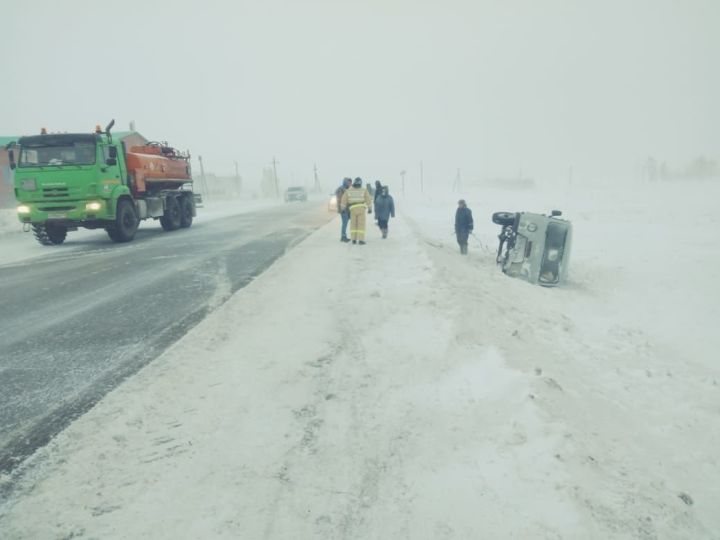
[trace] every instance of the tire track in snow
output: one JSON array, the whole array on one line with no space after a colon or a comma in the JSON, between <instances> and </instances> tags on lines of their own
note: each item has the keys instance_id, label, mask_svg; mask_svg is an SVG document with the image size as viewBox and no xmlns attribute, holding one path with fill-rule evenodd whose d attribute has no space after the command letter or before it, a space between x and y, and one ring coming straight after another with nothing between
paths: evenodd
<instances>
[{"instance_id":1,"label":"tire track in snow","mask_svg":"<svg viewBox=\"0 0 720 540\"><path fill-rule=\"evenodd\" d=\"M264 540L274 538L279 513L282 506L287 504L287 499L294 495L295 488L294 479L296 472L301 466L306 454L315 455L315 445L318 435L324 424L322 413L326 401L332 399L336 396L330 393L331 379L329 372L332 365L340 355L342 350L341 344L330 345L328 352L307 364L312 371L312 377L315 384L314 399L293 411L293 415L299 424L300 430L299 438L286 452L284 458L272 477L278 482L268 510L266 523L263 535Z\"/></svg>"},{"instance_id":2,"label":"tire track in snow","mask_svg":"<svg viewBox=\"0 0 720 540\"><path fill-rule=\"evenodd\" d=\"M367 360L367 354L361 340L349 334L343 334L337 342L328 346L328 352L307 364L313 383L312 400L294 410L293 414L298 424L296 439L273 475L277 484L267 516L263 538L270 539L275 537L279 516L296 510L297 500L308 487L298 485L295 479L307 474L307 470L318 470L325 474L320 486L310 486L317 496L327 500L334 512L325 507L323 513L313 518L312 526L318 538L337 539L364 538L363 528L367 511L377 504L380 479L388 469L385 458L369 455L367 434L373 430L363 405L368 403L368 395L377 384ZM343 419L340 436L342 440L341 448L327 448L327 440L320 440L328 428L337 429L337 424L330 425L338 416ZM337 485L342 479L341 471L349 473L348 485ZM348 316L341 316L340 327L351 327Z\"/></svg>"}]
</instances>

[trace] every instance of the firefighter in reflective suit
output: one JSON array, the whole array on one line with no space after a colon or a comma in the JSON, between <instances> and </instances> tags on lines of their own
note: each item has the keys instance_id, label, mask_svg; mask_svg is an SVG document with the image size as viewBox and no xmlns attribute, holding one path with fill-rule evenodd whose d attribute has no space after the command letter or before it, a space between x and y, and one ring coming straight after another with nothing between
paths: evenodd
<instances>
[{"instance_id":1,"label":"firefighter in reflective suit","mask_svg":"<svg viewBox=\"0 0 720 540\"><path fill-rule=\"evenodd\" d=\"M350 235L353 244L359 243L364 246L365 242L366 214L372 213L372 199L370 195L363 185L361 178L355 178L351 188L346 190L343 195L340 202L341 210L349 209L350 213Z\"/></svg>"}]
</instances>

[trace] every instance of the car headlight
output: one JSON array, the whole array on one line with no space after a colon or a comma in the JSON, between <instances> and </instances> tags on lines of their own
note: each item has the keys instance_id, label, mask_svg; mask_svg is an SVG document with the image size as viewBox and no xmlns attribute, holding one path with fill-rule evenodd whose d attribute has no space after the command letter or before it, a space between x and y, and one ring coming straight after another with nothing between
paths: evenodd
<instances>
[{"instance_id":1,"label":"car headlight","mask_svg":"<svg viewBox=\"0 0 720 540\"><path fill-rule=\"evenodd\" d=\"M102 208L102 203L97 201L89 201L91 202L87 202L85 207L86 211L91 212L97 212L101 210Z\"/></svg>"},{"instance_id":2,"label":"car headlight","mask_svg":"<svg viewBox=\"0 0 720 540\"><path fill-rule=\"evenodd\" d=\"M32 211L31 210L30 206L26 205L19 205L17 208L18 215L19 214L28 214Z\"/></svg>"}]
</instances>

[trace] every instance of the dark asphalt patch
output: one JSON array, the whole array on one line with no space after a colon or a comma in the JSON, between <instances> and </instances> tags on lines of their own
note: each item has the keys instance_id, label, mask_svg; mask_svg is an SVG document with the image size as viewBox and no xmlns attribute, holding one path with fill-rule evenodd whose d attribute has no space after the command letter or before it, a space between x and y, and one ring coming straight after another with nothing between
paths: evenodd
<instances>
[{"instance_id":1,"label":"dark asphalt patch","mask_svg":"<svg viewBox=\"0 0 720 540\"><path fill-rule=\"evenodd\" d=\"M203 259L187 271L174 274L162 294L154 283L129 292L122 304L101 313L91 310L61 324L67 331L44 332L30 341L22 340L0 348L5 376L0 376L0 473L11 473L15 480L22 475L20 464L75 420L89 410L109 392L150 362L182 337L229 297L218 299L209 308L208 301L215 291L210 277L223 265L233 293L250 283L289 249L313 231L302 228L293 228L269 235ZM27 396L40 395L51 386L58 395L57 406L48 409L46 402L29 400ZM0 483L0 499L8 497L16 481ZM79 391L74 385L80 379L88 385ZM77 338L80 333L92 338L84 343ZM30 420L17 422L23 416Z\"/></svg>"}]
</instances>

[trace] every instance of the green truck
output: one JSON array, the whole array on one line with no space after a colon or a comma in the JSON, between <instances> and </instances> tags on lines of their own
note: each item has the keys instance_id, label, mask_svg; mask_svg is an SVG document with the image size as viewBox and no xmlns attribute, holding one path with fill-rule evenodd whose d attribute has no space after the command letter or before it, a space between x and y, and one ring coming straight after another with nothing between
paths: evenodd
<instances>
[{"instance_id":1,"label":"green truck","mask_svg":"<svg viewBox=\"0 0 720 540\"><path fill-rule=\"evenodd\" d=\"M191 226L201 196L192 191L192 180L189 154L179 152L165 143L149 142L137 132L111 133L114 120L103 131L99 126L92 133L48 133L43 129L40 135L22 137L8 147L10 166L14 171L14 189L19 219L26 230L31 230L42 245L55 245L64 243L68 232L79 228L104 229L114 242L129 242L134 238L140 221L147 219L159 220L164 230L170 231Z\"/></svg>"}]
</instances>

